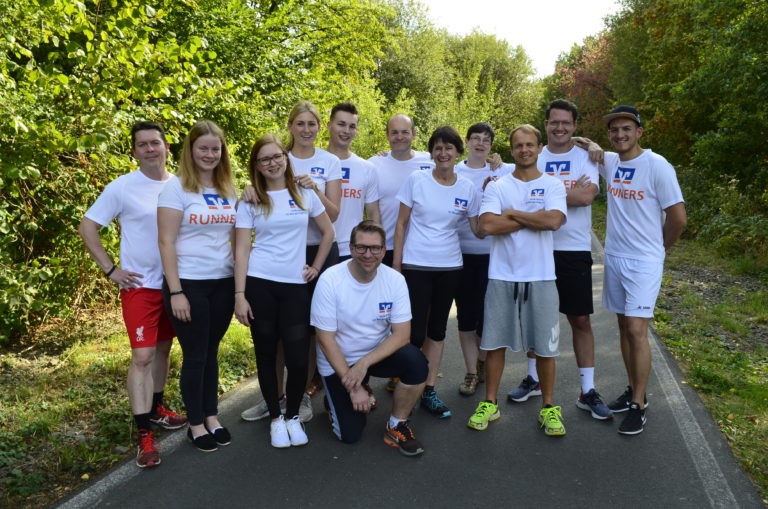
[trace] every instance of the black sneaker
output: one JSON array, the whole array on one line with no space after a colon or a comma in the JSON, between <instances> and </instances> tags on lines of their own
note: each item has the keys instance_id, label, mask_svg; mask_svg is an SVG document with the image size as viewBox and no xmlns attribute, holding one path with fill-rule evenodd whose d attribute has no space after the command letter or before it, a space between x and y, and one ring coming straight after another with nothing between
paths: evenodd
<instances>
[{"instance_id":1,"label":"black sneaker","mask_svg":"<svg viewBox=\"0 0 768 509\"><path fill-rule=\"evenodd\" d=\"M217 444L223 446L229 445L231 442L231 434L227 428L223 427L219 427L212 431L208 429L206 425L208 432L214 439Z\"/></svg>"},{"instance_id":2,"label":"black sneaker","mask_svg":"<svg viewBox=\"0 0 768 509\"><path fill-rule=\"evenodd\" d=\"M212 452L218 450L218 445L213 435L209 433L193 438L192 433L190 428L188 428L187 437L192 444L199 450L202 452Z\"/></svg>"},{"instance_id":3,"label":"black sneaker","mask_svg":"<svg viewBox=\"0 0 768 509\"><path fill-rule=\"evenodd\" d=\"M627 386L626 391L618 397L607 405L610 410L614 413L619 413L626 412L629 408L633 396L633 392L630 386ZM644 408L648 407L647 395L644 399Z\"/></svg>"},{"instance_id":4,"label":"black sneaker","mask_svg":"<svg viewBox=\"0 0 768 509\"><path fill-rule=\"evenodd\" d=\"M643 427L646 422L645 409L641 410L637 403L632 402L629 406L627 416L625 417L618 430L619 434L634 435L641 433L644 429Z\"/></svg>"},{"instance_id":5,"label":"black sneaker","mask_svg":"<svg viewBox=\"0 0 768 509\"><path fill-rule=\"evenodd\" d=\"M395 428L390 428L388 424L385 429L384 442L391 446L398 448L403 455L410 456L415 456L423 453L424 449L416 438L407 421L400 421Z\"/></svg>"}]
</instances>

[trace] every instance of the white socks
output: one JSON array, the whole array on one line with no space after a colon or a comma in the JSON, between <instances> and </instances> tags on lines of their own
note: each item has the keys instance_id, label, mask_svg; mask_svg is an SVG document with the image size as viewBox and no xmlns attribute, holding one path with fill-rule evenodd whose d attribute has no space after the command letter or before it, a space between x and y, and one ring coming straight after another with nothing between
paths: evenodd
<instances>
[{"instance_id":1,"label":"white socks","mask_svg":"<svg viewBox=\"0 0 768 509\"><path fill-rule=\"evenodd\" d=\"M539 379L536 367L536 358L529 358L527 359L528 363L528 375L532 377L534 380L539 381Z\"/></svg>"},{"instance_id":2,"label":"white socks","mask_svg":"<svg viewBox=\"0 0 768 509\"><path fill-rule=\"evenodd\" d=\"M590 367L588 368L579 368L580 380L581 380L582 394L586 394L592 389L594 389L594 367Z\"/></svg>"}]
</instances>

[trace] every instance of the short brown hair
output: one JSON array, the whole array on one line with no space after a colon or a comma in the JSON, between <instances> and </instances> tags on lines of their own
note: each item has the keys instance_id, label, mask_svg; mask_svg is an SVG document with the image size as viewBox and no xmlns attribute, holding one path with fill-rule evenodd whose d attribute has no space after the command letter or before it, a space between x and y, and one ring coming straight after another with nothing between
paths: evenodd
<instances>
[{"instance_id":1,"label":"short brown hair","mask_svg":"<svg viewBox=\"0 0 768 509\"><path fill-rule=\"evenodd\" d=\"M517 127L510 132L509 138L510 148L512 145L512 139L515 133L519 131L530 134L534 134L536 136L538 144L541 145L542 143L542 135L540 131L535 127L529 124L524 124Z\"/></svg>"},{"instance_id":2,"label":"short brown hair","mask_svg":"<svg viewBox=\"0 0 768 509\"><path fill-rule=\"evenodd\" d=\"M358 232L369 233L377 233L381 236L382 245L386 245L386 233L382 225L372 220L364 220L358 224L352 229L350 237L350 244L354 245L355 243L356 236Z\"/></svg>"}]
</instances>

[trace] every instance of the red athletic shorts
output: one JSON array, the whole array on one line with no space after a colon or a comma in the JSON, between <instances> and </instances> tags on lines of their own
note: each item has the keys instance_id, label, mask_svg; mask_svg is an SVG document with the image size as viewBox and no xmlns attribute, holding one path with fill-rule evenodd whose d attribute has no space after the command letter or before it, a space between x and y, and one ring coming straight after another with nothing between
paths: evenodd
<instances>
[{"instance_id":1,"label":"red athletic shorts","mask_svg":"<svg viewBox=\"0 0 768 509\"><path fill-rule=\"evenodd\" d=\"M123 316L132 348L155 347L158 341L164 341L171 340L175 335L171 322L165 310L162 293L159 289L136 288L132 289L121 289L120 293Z\"/></svg>"}]
</instances>

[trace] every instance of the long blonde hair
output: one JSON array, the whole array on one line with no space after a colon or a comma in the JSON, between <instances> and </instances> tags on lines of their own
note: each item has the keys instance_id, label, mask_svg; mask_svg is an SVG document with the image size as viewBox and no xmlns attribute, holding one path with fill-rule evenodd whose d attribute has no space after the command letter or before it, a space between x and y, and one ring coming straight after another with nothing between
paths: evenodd
<instances>
[{"instance_id":1,"label":"long blonde hair","mask_svg":"<svg viewBox=\"0 0 768 509\"><path fill-rule=\"evenodd\" d=\"M294 178L294 174L290 158L285 148L279 138L271 134L265 134L256 140L252 148L249 160L249 176L259 201L257 207L261 208L266 216L270 215L273 205L272 199L267 192L266 180L264 176L257 168L258 163L257 160L260 150L265 146L269 144L273 144L277 145L284 155L286 169L284 175L286 187L292 199L301 210L306 210L303 204L302 196L296 183Z\"/></svg>"},{"instance_id":2,"label":"long blonde hair","mask_svg":"<svg viewBox=\"0 0 768 509\"><path fill-rule=\"evenodd\" d=\"M290 113L289 113L287 125L290 126L299 114L306 112L313 114L318 122L318 128L321 124L320 115L316 106L310 101L303 100L298 102L292 109ZM287 151L290 152L294 145L294 138L289 129L289 141L287 147Z\"/></svg>"},{"instance_id":3,"label":"long blonde hair","mask_svg":"<svg viewBox=\"0 0 768 509\"><path fill-rule=\"evenodd\" d=\"M213 181L214 187L221 197L232 197L235 193L231 164L224 133L213 121L203 120L193 126L185 138L180 159L178 175L183 189L189 192L199 193L204 187L200 180L194 165L192 151L194 142L203 135L212 135L218 137L221 142L221 158L213 173Z\"/></svg>"}]
</instances>

